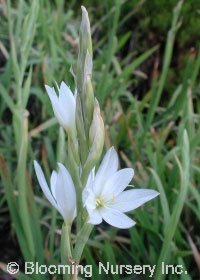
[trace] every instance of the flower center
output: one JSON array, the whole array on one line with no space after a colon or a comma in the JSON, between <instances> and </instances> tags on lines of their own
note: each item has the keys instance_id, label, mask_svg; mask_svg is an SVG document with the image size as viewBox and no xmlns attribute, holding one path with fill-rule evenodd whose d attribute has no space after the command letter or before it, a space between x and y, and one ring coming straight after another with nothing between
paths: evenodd
<instances>
[{"instance_id":1,"label":"flower center","mask_svg":"<svg viewBox=\"0 0 200 280\"><path fill-rule=\"evenodd\" d=\"M99 197L101 198L96 198L95 201L96 207L98 208L102 206L103 206L105 198L106 197Z\"/></svg>"}]
</instances>

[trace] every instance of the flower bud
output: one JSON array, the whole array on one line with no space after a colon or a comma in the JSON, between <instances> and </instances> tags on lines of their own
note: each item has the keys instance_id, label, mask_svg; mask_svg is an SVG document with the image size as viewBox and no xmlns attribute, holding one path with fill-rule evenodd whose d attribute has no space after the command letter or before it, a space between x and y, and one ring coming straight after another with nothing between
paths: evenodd
<instances>
[{"instance_id":1,"label":"flower bud","mask_svg":"<svg viewBox=\"0 0 200 280\"><path fill-rule=\"evenodd\" d=\"M80 97L77 93L76 100L76 125L78 138L79 144L80 150L79 148L80 158L82 165L84 164L87 158L88 152L88 146L85 131L85 129L83 117L81 105Z\"/></svg>"},{"instance_id":2,"label":"flower bud","mask_svg":"<svg viewBox=\"0 0 200 280\"><path fill-rule=\"evenodd\" d=\"M88 52L92 61L92 44L91 37L90 24L87 11L82 5L82 20L80 28L79 41L78 59L77 62L77 86L79 94L82 95L84 79L85 74L84 71L86 70L85 67L85 63L87 54ZM91 66L90 73L91 75L91 68L92 70ZM82 102L82 97L81 100Z\"/></svg>"},{"instance_id":3,"label":"flower bud","mask_svg":"<svg viewBox=\"0 0 200 280\"><path fill-rule=\"evenodd\" d=\"M96 165L99 160L100 159L104 143L104 123L100 113L99 102L95 99L95 105L94 110L92 123L90 127L89 134L89 145L90 147L88 157L86 162L83 168L83 174L84 178L88 177L89 174L92 168Z\"/></svg>"},{"instance_id":4,"label":"flower bud","mask_svg":"<svg viewBox=\"0 0 200 280\"><path fill-rule=\"evenodd\" d=\"M78 93L80 97L81 112L83 120L86 138L87 140L89 136L89 129L92 121L94 108L94 95L92 86L91 82L92 70L92 46L90 26L87 10L82 5L82 20L80 28L79 43L79 49L77 65L76 81Z\"/></svg>"},{"instance_id":5,"label":"flower bud","mask_svg":"<svg viewBox=\"0 0 200 280\"><path fill-rule=\"evenodd\" d=\"M92 85L91 81L92 63L92 59L88 51L85 59L84 72L83 86L82 99L83 118L84 118L85 131L87 138L89 135L89 130L92 122L94 109L94 94Z\"/></svg>"},{"instance_id":6,"label":"flower bud","mask_svg":"<svg viewBox=\"0 0 200 280\"><path fill-rule=\"evenodd\" d=\"M81 6L82 12L82 20L80 30L80 50L82 53L82 55L86 56L87 50L88 50L91 57L92 57L92 43L91 36L90 23L87 11L85 7L83 6Z\"/></svg>"},{"instance_id":7,"label":"flower bud","mask_svg":"<svg viewBox=\"0 0 200 280\"><path fill-rule=\"evenodd\" d=\"M58 87L59 94L58 97L54 89L46 85L45 87L51 101L54 113L59 123L69 134L74 132L76 128L75 127L75 106L76 106L75 102L75 98L70 89L64 82L62 82L60 87Z\"/></svg>"}]
</instances>

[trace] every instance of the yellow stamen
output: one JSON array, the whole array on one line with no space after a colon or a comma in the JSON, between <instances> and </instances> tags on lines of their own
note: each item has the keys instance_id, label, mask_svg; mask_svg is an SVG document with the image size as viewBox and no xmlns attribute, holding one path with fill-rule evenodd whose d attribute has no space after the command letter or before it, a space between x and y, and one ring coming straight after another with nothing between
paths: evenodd
<instances>
[{"instance_id":1,"label":"yellow stamen","mask_svg":"<svg viewBox=\"0 0 200 280\"><path fill-rule=\"evenodd\" d=\"M115 200L115 196L113 194L111 201L109 202L114 202Z\"/></svg>"},{"instance_id":2,"label":"yellow stamen","mask_svg":"<svg viewBox=\"0 0 200 280\"><path fill-rule=\"evenodd\" d=\"M101 196L103 197L96 198L95 201L96 206L99 207L103 206L103 204L105 200L105 196Z\"/></svg>"},{"instance_id":3,"label":"yellow stamen","mask_svg":"<svg viewBox=\"0 0 200 280\"><path fill-rule=\"evenodd\" d=\"M97 198L95 201L97 207L101 206L102 205L102 201L101 200Z\"/></svg>"}]
</instances>

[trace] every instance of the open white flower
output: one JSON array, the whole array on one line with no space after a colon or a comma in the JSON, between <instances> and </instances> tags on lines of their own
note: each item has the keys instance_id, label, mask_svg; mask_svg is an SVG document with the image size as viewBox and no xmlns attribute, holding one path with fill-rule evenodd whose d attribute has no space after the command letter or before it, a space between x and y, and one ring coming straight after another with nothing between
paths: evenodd
<instances>
[{"instance_id":1,"label":"open white flower","mask_svg":"<svg viewBox=\"0 0 200 280\"><path fill-rule=\"evenodd\" d=\"M60 86L60 88L58 87L59 94L58 97L54 89L46 85L45 86L46 89L49 97L51 101L54 113L57 119L61 126L68 131L72 131L75 127L75 103L76 105L75 97L68 86L67 86L63 81Z\"/></svg>"},{"instance_id":2,"label":"open white flower","mask_svg":"<svg viewBox=\"0 0 200 280\"><path fill-rule=\"evenodd\" d=\"M118 157L116 152L113 147L108 150L95 176L94 173L94 169L91 173L89 177L85 188L82 196L83 204L86 208L88 212L89 216L89 223L94 224L99 224L104 220L111 225L120 228L129 228L135 225L135 222L126 215L124 213L135 209L143 204L148 201L156 197L159 193L153 190L145 189L133 189L125 191L124 190L130 182L134 174L134 170L131 168L127 168L117 171L118 167Z\"/></svg>"},{"instance_id":3,"label":"open white flower","mask_svg":"<svg viewBox=\"0 0 200 280\"><path fill-rule=\"evenodd\" d=\"M51 188L48 187L47 183L42 170L39 164L35 161L34 160L35 173L36 171L37 178L42 189L46 197L49 201L60 213L67 224L71 224L75 218L77 214L76 205L76 194L74 185L71 176L65 167L60 163L58 163L59 168L58 172L54 171L52 173L50 180L50 184Z\"/></svg>"}]
</instances>

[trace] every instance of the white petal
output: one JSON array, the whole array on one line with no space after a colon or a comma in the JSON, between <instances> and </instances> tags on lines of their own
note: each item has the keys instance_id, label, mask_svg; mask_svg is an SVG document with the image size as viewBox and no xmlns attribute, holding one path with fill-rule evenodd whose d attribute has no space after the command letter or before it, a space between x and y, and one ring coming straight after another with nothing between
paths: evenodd
<instances>
[{"instance_id":1,"label":"white petal","mask_svg":"<svg viewBox=\"0 0 200 280\"><path fill-rule=\"evenodd\" d=\"M99 195L101 192L103 186L110 176L117 171L118 165L118 157L114 147L112 147L107 151L106 155L105 155L96 175L94 184L93 188L96 195Z\"/></svg>"},{"instance_id":2,"label":"white petal","mask_svg":"<svg viewBox=\"0 0 200 280\"><path fill-rule=\"evenodd\" d=\"M71 176L65 167L60 163L58 163L59 167L59 168L56 185L55 194L58 205L62 210L62 214L65 221L71 223L74 219L76 216L76 194L74 185Z\"/></svg>"},{"instance_id":3,"label":"white petal","mask_svg":"<svg viewBox=\"0 0 200 280\"><path fill-rule=\"evenodd\" d=\"M58 97L54 89L55 88L52 88L47 85L45 85L45 88L47 92L49 97L52 104L53 109L58 107Z\"/></svg>"},{"instance_id":4,"label":"white petal","mask_svg":"<svg viewBox=\"0 0 200 280\"><path fill-rule=\"evenodd\" d=\"M52 88L47 85L45 85L45 88L52 103L54 103L54 100L57 99L58 99L58 98L54 89L55 88Z\"/></svg>"},{"instance_id":5,"label":"white petal","mask_svg":"<svg viewBox=\"0 0 200 280\"><path fill-rule=\"evenodd\" d=\"M143 204L159 195L159 193L154 190L144 189L135 189L131 190L128 190L121 193L109 206L118 210L122 212L127 212L133 210L137 208Z\"/></svg>"},{"instance_id":6,"label":"white petal","mask_svg":"<svg viewBox=\"0 0 200 280\"><path fill-rule=\"evenodd\" d=\"M48 87L50 86L45 85L45 87L47 91L49 97L51 101L53 110L56 117L61 126L66 127L66 124L69 125L68 124L68 120L67 118L67 123L66 123L65 112L64 110L63 112L62 106L60 106L59 100L54 89L55 88Z\"/></svg>"},{"instance_id":7,"label":"white petal","mask_svg":"<svg viewBox=\"0 0 200 280\"><path fill-rule=\"evenodd\" d=\"M59 101L61 108L62 106L62 111L66 119L68 119L69 124L72 128L74 126L75 122L75 98L70 89L64 82L62 82L59 91Z\"/></svg>"},{"instance_id":8,"label":"white petal","mask_svg":"<svg viewBox=\"0 0 200 280\"><path fill-rule=\"evenodd\" d=\"M117 196L125 189L132 179L134 175L134 170L131 168L126 168L118 171L110 177L109 178L104 186L102 186L102 193L101 191L102 196L106 196L106 199L111 199Z\"/></svg>"},{"instance_id":9,"label":"white petal","mask_svg":"<svg viewBox=\"0 0 200 280\"><path fill-rule=\"evenodd\" d=\"M86 198L84 206L86 206L86 207L88 211L92 209L92 210L96 208L95 195L93 191L94 190L89 189L88 191L87 189L87 198Z\"/></svg>"},{"instance_id":10,"label":"white petal","mask_svg":"<svg viewBox=\"0 0 200 280\"><path fill-rule=\"evenodd\" d=\"M49 201L54 207L58 209L57 206L57 204L50 191L45 178L42 170L39 164L35 161L34 162L34 166L37 177L37 178L42 189L45 195Z\"/></svg>"},{"instance_id":11,"label":"white petal","mask_svg":"<svg viewBox=\"0 0 200 280\"><path fill-rule=\"evenodd\" d=\"M95 210L88 211L89 216L89 220L88 223L93 224L100 224L102 222L102 218L98 210L97 209L93 209Z\"/></svg>"},{"instance_id":12,"label":"white petal","mask_svg":"<svg viewBox=\"0 0 200 280\"><path fill-rule=\"evenodd\" d=\"M69 87L62 81L61 84L59 91L59 96L60 100L64 103L62 104L66 104L66 107L73 107L74 109L75 105L75 98Z\"/></svg>"},{"instance_id":13,"label":"white petal","mask_svg":"<svg viewBox=\"0 0 200 280\"><path fill-rule=\"evenodd\" d=\"M114 209L106 208L100 208L99 211L103 219L109 224L115 227L123 229L129 228L135 225L136 223L126 215L122 213L121 212Z\"/></svg>"},{"instance_id":14,"label":"white petal","mask_svg":"<svg viewBox=\"0 0 200 280\"><path fill-rule=\"evenodd\" d=\"M55 192L57 177L57 172L55 171L53 171L50 179L51 192L54 198L55 198Z\"/></svg>"},{"instance_id":15,"label":"white petal","mask_svg":"<svg viewBox=\"0 0 200 280\"><path fill-rule=\"evenodd\" d=\"M86 205L86 202L90 194L90 190L88 188L84 188L83 192L82 193L82 199L83 207L87 206Z\"/></svg>"},{"instance_id":16,"label":"white petal","mask_svg":"<svg viewBox=\"0 0 200 280\"><path fill-rule=\"evenodd\" d=\"M88 177L88 179L85 187L82 193L82 198L83 206L85 206L86 199L87 199L90 193L91 188L92 189L95 173L95 166L90 173Z\"/></svg>"}]
</instances>

